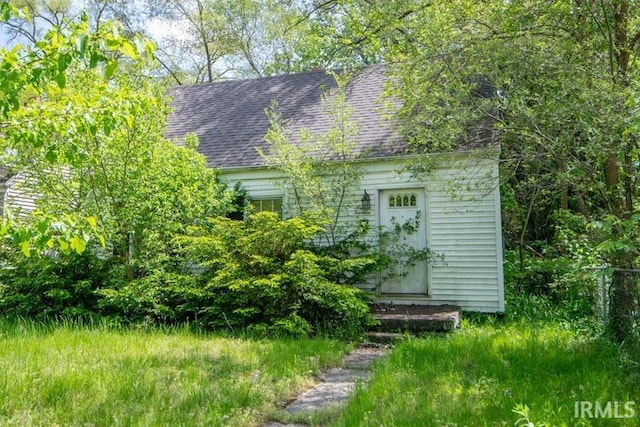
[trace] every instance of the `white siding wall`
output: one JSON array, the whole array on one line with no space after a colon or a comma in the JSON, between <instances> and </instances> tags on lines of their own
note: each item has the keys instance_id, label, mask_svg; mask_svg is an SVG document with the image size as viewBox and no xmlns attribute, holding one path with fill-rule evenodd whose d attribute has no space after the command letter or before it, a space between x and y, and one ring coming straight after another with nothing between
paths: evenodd
<instances>
[{"instance_id":1,"label":"white siding wall","mask_svg":"<svg viewBox=\"0 0 640 427\"><path fill-rule=\"evenodd\" d=\"M3 216L8 208L15 214L22 216L34 210L36 197L30 193L26 176L22 174L17 174L2 184L0 184L0 193L1 213Z\"/></svg>"},{"instance_id":2,"label":"white siding wall","mask_svg":"<svg viewBox=\"0 0 640 427\"><path fill-rule=\"evenodd\" d=\"M398 161L380 161L363 163L364 174L360 187L351 195L358 206L365 189L371 198L371 211L365 214L358 208L345 213L345 220L355 223L366 219L376 228L379 224L379 191L387 189L426 188L427 245L437 254L443 255L443 261L434 261L429 268L429 297L408 299L404 301L393 300L398 303L456 304L467 310L494 312L504 310L502 259L502 244L497 162L467 158L448 162L449 166L435 171L427 178L418 181L405 173L398 173L402 164ZM251 197L265 197L282 195L283 191L277 186L278 174L275 170L253 169L223 171L222 178L232 185L241 180Z\"/></svg>"},{"instance_id":3,"label":"white siding wall","mask_svg":"<svg viewBox=\"0 0 640 427\"><path fill-rule=\"evenodd\" d=\"M6 183L2 182L1 184L0 182L0 216L4 215L5 203L5 196L7 189Z\"/></svg>"},{"instance_id":4,"label":"white siding wall","mask_svg":"<svg viewBox=\"0 0 640 427\"><path fill-rule=\"evenodd\" d=\"M497 181L497 165L486 164L481 168L460 173L450 169L438 171L428 188L429 243L433 251L444 254L444 262L435 262L431 267L431 297L436 300L454 303L468 309L496 312L504 310L502 259L502 245L499 188ZM451 184L455 176L458 185Z\"/></svg>"}]
</instances>

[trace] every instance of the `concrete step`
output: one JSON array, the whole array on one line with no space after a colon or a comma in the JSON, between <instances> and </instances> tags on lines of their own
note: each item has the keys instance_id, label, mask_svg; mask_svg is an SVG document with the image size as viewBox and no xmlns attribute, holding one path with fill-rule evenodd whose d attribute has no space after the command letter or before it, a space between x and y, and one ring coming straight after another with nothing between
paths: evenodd
<instances>
[{"instance_id":1,"label":"concrete step","mask_svg":"<svg viewBox=\"0 0 640 427\"><path fill-rule=\"evenodd\" d=\"M406 331L417 332L445 332L452 331L458 328L460 324L461 311L459 307L451 306L398 305L388 304L378 304L372 308L374 317L379 320L380 324L377 331L388 332Z\"/></svg>"},{"instance_id":2,"label":"concrete step","mask_svg":"<svg viewBox=\"0 0 640 427\"><path fill-rule=\"evenodd\" d=\"M380 344L391 344L404 339L409 338L414 338L415 336L409 333L387 332L368 332L367 337L370 342Z\"/></svg>"}]
</instances>

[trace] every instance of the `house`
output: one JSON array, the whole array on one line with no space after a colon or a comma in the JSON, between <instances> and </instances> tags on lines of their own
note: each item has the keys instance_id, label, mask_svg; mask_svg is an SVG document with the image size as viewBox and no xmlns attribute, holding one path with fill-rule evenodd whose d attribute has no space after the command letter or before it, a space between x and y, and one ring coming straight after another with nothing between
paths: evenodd
<instances>
[{"instance_id":1,"label":"house","mask_svg":"<svg viewBox=\"0 0 640 427\"><path fill-rule=\"evenodd\" d=\"M359 188L355 189L351 197L362 201L362 207L353 209L346 215L347 221L366 221L375 226L386 226L420 216L417 231L406 240L417 249L428 248L443 258L430 262L425 261L401 267L401 274L380 276L363 285L378 301L399 304L454 304L465 310L499 312L504 310L500 200L498 181L498 152L493 149L493 156L476 156L477 140L453 153L442 154L438 161L438 167L429 174L419 178L402 170L406 160L411 158L403 138L385 116L382 94L386 78L384 65L361 69L346 88L348 102L353 108L351 119L358 124L360 131L353 139L361 156L360 164L363 174ZM265 111L275 99L282 116L289 120L292 136L303 128L320 135L331 127L331 120L322 107L321 95L338 87L333 76L323 70L306 73L178 87L174 92L173 111L168 120L168 137L179 141L188 133L196 133L200 142L198 149L208 160L209 166L220 169L222 178L231 185L241 182L257 209L279 211L286 217L290 209L286 192L278 183L282 175L276 169L267 167L259 151L269 148L264 138L270 124Z\"/></svg>"}]
</instances>

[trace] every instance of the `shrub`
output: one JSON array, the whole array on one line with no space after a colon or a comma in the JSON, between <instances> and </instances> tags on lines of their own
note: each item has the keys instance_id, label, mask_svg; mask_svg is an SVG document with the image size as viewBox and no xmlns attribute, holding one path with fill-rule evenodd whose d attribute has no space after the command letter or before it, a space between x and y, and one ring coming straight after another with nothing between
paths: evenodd
<instances>
[{"instance_id":1,"label":"shrub","mask_svg":"<svg viewBox=\"0 0 640 427\"><path fill-rule=\"evenodd\" d=\"M206 294L195 277L162 270L158 270L142 278L131 280L113 280L104 288L96 291L100 297L99 306L102 313L108 316L115 317L123 321L136 323L171 324L197 321L199 311L206 302Z\"/></svg>"},{"instance_id":2,"label":"shrub","mask_svg":"<svg viewBox=\"0 0 640 427\"><path fill-rule=\"evenodd\" d=\"M539 317L548 318L554 312L553 317L571 321L595 317L599 303L598 282L598 270L593 268L600 264L587 235L587 222L585 218L565 212L557 212L554 216L557 222L556 234L551 244L540 243L537 251L521 249L505 252L505 281L507 292L507 303L510 314L530 319L534 313L538 313Z\"/></svg>"},{"instance_id":3,"label":"shrub","mask_svg":"<svg viewBox=\"0 0 640 427\"><path fill-rule=\"evenodd\" d=\"M205 291L211 295L211 305L203 310L200 320L212 327L251 328L260 331L292 334L325 333L346 338L359 334L371 321L366 293L351 286L334 282L335 276L350 275L343 270L360 263L348 263L325 254L313 253L308 243L322 227L304 218L281 220L275 214L264 212L251 216L243 222L220 218L211 218L203 225L191 228L190 233L177 240L186 256L207 269L201 276Z\"/></svg>"},{"instance_id":4,"label":"shrub","mask_svg":"<svg viewBox=\"0 0 640 427\"><path fill-rule=\"evenodd\" d=\"M92 317L96 315L98 298L94 291L101 285L101 277L108 266L89 251L85 251L82 255L74 253L67 256L54 256L26 257L19 251L3 248L4 264L0 269L0 312L7 315L27 317L37 319L60 316L67 317Z\"/></svg>"}]
</instances>

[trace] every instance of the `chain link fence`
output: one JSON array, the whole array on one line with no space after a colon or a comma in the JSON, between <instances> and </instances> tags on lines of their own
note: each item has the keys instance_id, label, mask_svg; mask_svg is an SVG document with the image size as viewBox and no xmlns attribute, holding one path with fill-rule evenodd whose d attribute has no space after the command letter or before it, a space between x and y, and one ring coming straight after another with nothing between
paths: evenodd
<instances>
[{"instance_id":1,"label":"chain link fence","mask_svg":"<svg viewBox=\"0 0 640 427\"><path fill-rule=\"evenodd\" d=\"M640 269L603 268L595 268L599 294L597 308L606 329L610 332L620 341L640 341Z\"/></svg>"}]
</instances>

